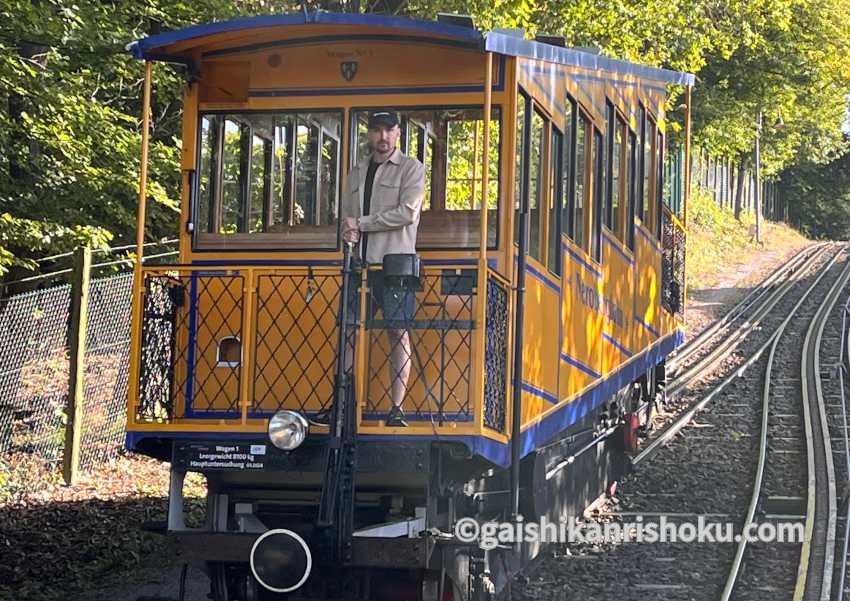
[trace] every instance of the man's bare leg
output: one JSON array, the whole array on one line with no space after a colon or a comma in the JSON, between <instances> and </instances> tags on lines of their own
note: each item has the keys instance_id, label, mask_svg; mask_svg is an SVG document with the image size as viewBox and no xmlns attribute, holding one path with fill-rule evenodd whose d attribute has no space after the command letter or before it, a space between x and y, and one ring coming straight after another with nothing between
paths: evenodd
<instances>
[{"instance_id":1,"label":"man's bare leg","mask_svg":"<svg viewBox=\"0 0 850 601\"><path fill-rule=\"evenodd\" d=\"M391 385L391 398L393 406L401 409L402 404L407 391L407 387L411 366L411 349L409 335L406 330L389 330L389 335L391 347L390 363L392 380Z\"/></svg>"}]
</instances>

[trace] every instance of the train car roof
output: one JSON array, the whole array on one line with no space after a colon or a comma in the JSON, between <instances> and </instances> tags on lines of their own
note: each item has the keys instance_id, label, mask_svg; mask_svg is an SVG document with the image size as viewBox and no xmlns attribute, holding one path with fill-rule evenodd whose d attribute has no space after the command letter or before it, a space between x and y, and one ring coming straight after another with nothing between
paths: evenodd
<instances>
[{"instance_id":1,"label":"train car roof","mask_svg":"<svg viewBox=\"0 0 850 601\"><path fill-rule=\"evenodd\" d=\"M127 48L136 58L188 64L192 62L194 53L202 49L212 36L218 37L222 34L237 34L246 30L301 26L316 24L373 28L397 35L423 34L453 44L511 56L530 58L589 69L598 69L677 85L693 85L695 78L693 74L652 67L569 48L565 48L526 39L502 31L482 32L475 29L441 22L372 14L336 13L319 10L310 12L306 11L294 14L264 15L196 25L144 38L131 43Z\"/></svg>"}]
</instances>

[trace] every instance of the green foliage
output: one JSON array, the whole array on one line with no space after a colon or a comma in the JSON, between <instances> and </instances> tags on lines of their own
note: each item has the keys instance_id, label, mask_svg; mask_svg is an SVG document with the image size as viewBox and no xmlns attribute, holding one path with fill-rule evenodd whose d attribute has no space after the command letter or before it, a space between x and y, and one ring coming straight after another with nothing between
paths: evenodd
<instances>
[{"instance_id":1,"label":"green foliage","mask_svg":"<svg viewBox=\"0 0 850 601\"><path fill-rule=\"evenodd\" d=\"M80 245L87 245L93 248L106 247L112 238L111 232L101 227L80 225L68 227L50 221L17 218L8 213L1 213L0 218L0 275L6 272L11 265L33 270L37 264L31 259L25 258L24 249L31 252L47 251L58 252L70 250Z\"/></svg>"},{"instance_id":2,"label":"green foliage","mask_svg":"<svg viewBox=\"0 0 850 601\"><path fill-rule=\"evenodd\" d=\"M0 275L10 267L33 268L35 256L60 252L81 241L100 246L111 240L123 244L135 239L141 136L141 102L144 66L124 50L128 42L162 30L240 15L293 10L295 4L254 0L233 3L222 0L123 2L0 0L0 152L0 231ZM155 69L152 103L153 123L149 161L147 239L152 240L174 235L177 228L180 187L179 157L180 117L183 77L177 69L162 64Z\"/></svg>"},{"instance_id":3,"label":"green foliage","mask_svg":"<svg viewBox=\"0 0 850 601\"><path fill-rule=\"evenodd\" d=\"M480 209L482 180L481 166L483 159L483 120L466 119L448 121L448 164L447 185L445 205L448 210L463 210ZM496 208L498 187L499 127L498 121L493 120L490 125L488 203L489 208Z\"/></svg>"},{"instance_id":4,"label":"green foliage","mask_svg":"<svg viewBox=\"0 0 850 601\"><path fill-rule=\"evenodd\" d=\"M811 162L805 162L783 173L780 188L783 198L789 203L791 222L797 224L804 233L810 237L840 240L850 239L850 152L827 164L821 165Z\"/></svg>"},{"instance_id":5,"label":"green foliage","mask_svg":"<svg viewBox=\"0 0 850 601\"><path fill-rule=\"evenodd\" d=\"M762 167L765 175L775 174L787 166L803 161L826 162L846 147L840 128L846 117L846 92L850 84L850 72L846 67L850 51L850 7L842 0L801 0L792 2L774 2L772 9L778 17L761 23L757 29L759 36L750 43L742 44L722 60L711 60L698 74L700 82L695 98L695 141L716 156L751 158L759 111L765 116L762 134Z\"/></svg>"},{"instance_id":6,"label":"green foliage","mask_svg":"<svg viewBox=\"0 0 850 601\"><path fill-rule=\"evenodd\" d=\"M750 244L748 227L753 221L753 216L749 213L744 213L741 221L735 220L734 212L728 208L720 206L710 193L697 187L693 191L688 209L690 233L688 240L689 273L689 277L697 277L704 271L723 263L726 257L734 256L736 252ZM704 243L707 238L711 243Z\"/></svg>"},{"instance_id":7,"label":"green foliage","mask_svg":"<svg viewBox=\"0 0 850 601\"><path fill-rule=\"evenodd\" d=\"M481 27L524 27L532 34L539 32L564 35L568 45L598 47L603 54L653 65L693 72L697 75L693 109L695 142L717 157L752 157L759 111L765 115L762 135L762 167L767 176L802 160L827 161L845 148L840 128L846 117L846 94L850 84L850 5L844 0L609 0L571 0L551 4L538 0L498 0L494 2L422 1L408 4L412 12L431 18L438 9L471 13ZM669 106L674 132L682 132L681 96L674 96ZM770 127L781 118L786 126L782 130Z\"/></svg>"},{"instance_id":8,"label":"green foliage","mask_svg":"<svg viewBox=\"0 0 850 601\"><path fill-rule=\"evenodd\" d=\"M64 249L78 240L130 242L135 228L139 161L142 65L123 50L129 41L168 29L237 16L300 10L300 4L290 0L160 0L94 3L87 0L0 0L0 165L0 214L8 214L0 245L0 272L12 265L32 268L34 257ZM595 46L607 55L696 73L694 141L716 156L751 157L758 112L765 114L762 151L766 175L803 162L827 163L847 147L841 132L847 104L845 96L850 84L850 5L844 0L574 0L548 4L540 0L410 0L406 3L393 0L382 5L397 13L433 19L439 11L472 13L480 28L523 27L531 34L542 32L564 35L571 46ZM180 191L179 149L182 72L162 64L155 71L147 237L156 239L175 234ZM673 120L682 120L681 97L674 97L669 106ZM322 0L307 5L339 10L345 3ZM468 170L450 175L458 179L471 176ZM770 127L782 116L785 129ZM462 190L450 202L464 203ZM672 131L681 133L681 123L673 123Z\"/></svg>"},{"instance_id":9,"label":"green foliage","mask_svg":"<svg viewBox=\"0 0 850 601\"><path fill-rule=\"evenodd\" d=\"M718 272L734 272L734 265L738 264L743 267L753 261L758 254L766 250L784 253L790 248L801 246L806 243L805 239L785 225L762 221L764 248L754 241L754 214L745 211L740 221L735 218L733 210L719 205L710 192L695 186L689 205L689 229L687 241L687 276L689 289L696 289L716 286ZM719 266L725 266L723 271Z\"/></svg>"}]
</instances>

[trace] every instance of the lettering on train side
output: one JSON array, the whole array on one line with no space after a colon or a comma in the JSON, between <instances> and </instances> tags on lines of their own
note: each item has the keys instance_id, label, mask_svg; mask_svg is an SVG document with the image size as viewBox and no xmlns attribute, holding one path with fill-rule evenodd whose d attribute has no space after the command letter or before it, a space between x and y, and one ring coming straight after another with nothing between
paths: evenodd
<instances>
[{"instance_id":1,"label":"lettering on train side","mask_svg":"<svg viewBox=\"0 0 850 601\"><path fill-rule=\"evenodd\" d=\"M623 312L619 306L612 300L606 297L604 300L604 315L620 327L625 328L625 321Z\"/></svg>"},{"instance_id":2,"label":"lettering on train side","mask_svg":"<svg viewBox=\"0 0 850 601\"><path fill-rule=\"evenodd\" d=\"M625 319L625 314L621 308L614 300L599 294L594 284L586 284L577 273L574 273L571 282L575 292L582 304L595 312L602 312L604 316L622 328L626 326Z\"/></svg>"},{"instance_id":3,"label":"lettering on train side","mask_svg":"<svg viewBox=\"0 0 850 601\"><path fill-rule=\"evenodd\" d=\"M361 58L373 55L373 51L370 49L357 48L352 50L330 50L326 51L326 57L334 59L338 59Z\"/></svg>"},{"instance_id":4,"label":"lettering on train side","mask_svg":"<svg viewBox=\"0 0 850 601\"><path fill-rule=\"evenodd\" d=\"M581 301L585 306L596 312L599 312L601 303L600 296L594 286L585 284L577 274L574 274L572 280L575 290Z\"/></svg>"}]
</instances>

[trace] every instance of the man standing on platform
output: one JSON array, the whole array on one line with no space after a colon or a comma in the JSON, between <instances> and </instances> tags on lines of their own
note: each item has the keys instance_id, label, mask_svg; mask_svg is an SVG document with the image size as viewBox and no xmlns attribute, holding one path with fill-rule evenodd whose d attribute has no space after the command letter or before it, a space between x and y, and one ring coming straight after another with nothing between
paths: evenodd
<instances>
[{"instance_id":1,"label":"man standing on platform","mask_svg":"<svg viewBox=\"0 0 850 601\"><path fill-rule=\"evenodd\" d=\"M425 173L423 164L414 158L404 155L396 146L400 133L398 116L390 110L380 110L369 113L367 138L370 155L362 160L349 172L347 188L342 204L342 235L345 242L360 243L360 255L364 264L382 264L385 254L414 254L418 227L424 196ZM411 361L411 347L408 331L404 329L388 330L390 341L391 396L392 406L386 421L387 426L407 426L402 405L406 393ZM415 312L415 295L413 290L384 288L380 272L369 271L369 286L373 303L380 307L385 320L412 320Z\"/></svg>"}]
</instances>

